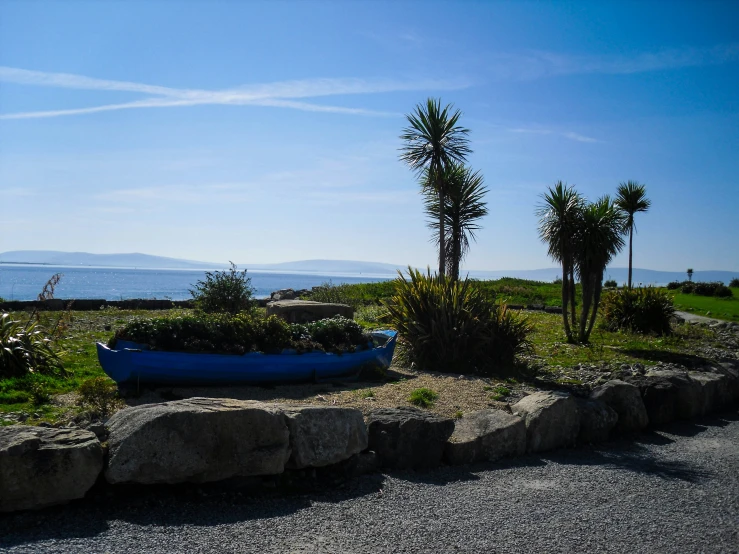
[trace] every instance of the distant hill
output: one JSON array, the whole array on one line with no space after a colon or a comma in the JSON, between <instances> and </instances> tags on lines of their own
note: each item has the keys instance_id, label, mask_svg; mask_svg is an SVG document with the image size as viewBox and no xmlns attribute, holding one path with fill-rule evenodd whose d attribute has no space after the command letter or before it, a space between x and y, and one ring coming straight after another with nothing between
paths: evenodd
<instances>
[{"instance_id":1,"label":"distant hill","mask_svg":"<svg viewBox=\"0 0 739 554\"><path fill-rule=\"evenodd\" d=\"M550 282L561 275L561 268L550 268L548 269L525 270L485 271L469 271L469 277L480 279L497 279L503 277L511 277L532 280ZM633 283L647 285L665 285L672 281L683 281L688 279L685 272L673 272L634 268L632 278ZM693 275L693 281L720 281L727 284L734 278L739 277L739 271L707 270L705 271L695 271ZM614 279L618 284L627 283L628 268L607 268L604 274L604 280Z\"/></svg>"},{"instance_id":2,"label":"distant hill","mask_svg":"<svg viewBox=\"0 0 739 554\"><path fill-rule=\"evenodd\" d=\"M0 262L73 266L133 267L145 269L219 269L227 268L229 264L197 261L135 253L113 254L95 254L80 252L41 251L12 251L0 253ZM271 264L238 264L239 268L264 271L285 272L301 271L322 274L359 274L371 276L395 276L397 270L405 271L407 267L386 263L343 260L304 260ZM469 270L469 277L481 279L496 279L502 277L509 277L550 282L561 275L561 268L547 268L532 270L505 270L487 271ZM686 279L686 273L633 268L633 283L664 285L671 281L682 281ZM706 270L694 272L693 281L720 281L727 284L730 280L739 276L739 271ZM604 279L615 279L619 284L627 282L627 268L608 268L604 275Z\"/></svg>"},{"instance_id":3,"label":"distant hill","mask_svg":"<svg viewBox=\"0 0 739 554\"><path fill-rule=\"evenodd\" d=\"M340 260L304 260L300 261L271 264L243 264L243 266L251 269L281 271L302 271L320 273L343 273L381 275L389 275L394 276L397 270L404 270L404 266L375 262Z\"/></svg>"},{"instance_id":4,"label":"distant hill","mask_svg":"<svg viewBox=\"0 0 739 554\"><path fill-rule=\"evenodd\" d=\"M95 254L80 252L41 251L8 251L0 254L0 262L11 263L40 264L68 266L94 266L154 269L218 269L228 266L224 264L210 263L136 253L108 254Z\"/></svg>"}]
</instances>

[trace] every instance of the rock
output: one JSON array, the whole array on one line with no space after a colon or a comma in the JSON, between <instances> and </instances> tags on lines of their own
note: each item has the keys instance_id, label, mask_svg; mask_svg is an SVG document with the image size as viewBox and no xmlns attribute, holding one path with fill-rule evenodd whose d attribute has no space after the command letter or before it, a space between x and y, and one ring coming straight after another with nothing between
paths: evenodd
<instances>
[{"instance_id":1,"label":"rock","mask_svg":"<svg viewBox=\"0 0 739 554\"><path fill-rule=\"evenodd\" d=\"M292 289L282 289L277 291L271 292L270 299L274 301L285 300L294 300L297 296L296 292Z\"/></svg>"},{"instance_id":2,"label":"rock","mask_svg":"<svg viewBox=\"0 0 739 554\"><path fill-rule=\"evenodd\" d=\"M434 467L440 465L446 441L454 431L454 421L419 409L408 407L383 408L372 411L367 418L367 422L369 449L375 451L379 458L381 466L402 469L418 469Z\"/></svg>"},{"instance_id":3,"label":"rock","mask_svg":"<svg viewBox=\"0 0 739 554\"><path fill-rule=\"evenodd\" d=\"M283 413L276 406L258 402L227 399L192 398L158 404L142 405L118 411L107 423L109 431L109 461L105 476L110 483L170 483L215 481L235 476L281 474L290 456L288 428Z\"/></svg>"},{"instance_id":4,"label":"rock","mask_svg":"<svg viewBox=\"0 0 739 554\"><path fill-rule=\"evenodd\" d=\"M500 410L491 409L478 411L467 414L462 418L455 421L455 428L445 447L444 455L447 462L454 465L467 464L482 461L494 461L504 457L522 455L526 452L526 426L522 418Z\"/></svg>"},{"instance_id":5,"label":"rock","mask_svg":"<svg viewBox=\"0 0 739 554\"><path fill-rule=\"evenodd\" d=\"M99 440L107 440L107 431L103 423L99 422L94 422L87 425L86 429L92 432L96 435Z\"/></svg>"},{"instance_id":6,"label":"rock","mask_svg":"<svg viewBox=\"0 0 739 554\"><path fill-rule=\"evenodd\" d=\"M660 407L660 397L668 393L663 386L660 391L655 389L645 403L651 423L651 413L654 413L658 420L652 424L665 423L669 406L672 405L673 419L692 419L701 414L702 404L702 393L699 385L689 378L686 371L667 369L651 369L644 374L648 383L653 383L655 379L664 382L668 382L674 386L674 396L671 401L665 400L666 406ZM640 386L643 398L647 392Z\"/></svg>"},{"instance_id":7,"label":"rock","mask_svg":"<svg viewBox=\"0 0 739 554\"><path fill-rule=\"evenodd\" d=\"M732 362L721 362L716 369L720 373L726 376L727 380L727 385L730 397L730 401L737 403L739 403L739 364Z\"/></svg>"},{"instance_id":8,"label":"rock","mask_svg":"<svg viewBox=\"0 0 739 554\"><path fill-rule=\"evenodd\" d=\"M717 411L729 405L731 401L731 393L729 380L725 375L716 373L690 371L687 376L693 381L699 385L701 392L700 414L703 415Z\"/></svg>"},{"instance_id":9,"label":"rock","mask_svg":"<svg viewBox=\"0 0 739 554\"><path fill-rule=\"evenodd\" d=\"M526 396L512 407L512 412L520 414L525 421L527 437L527 452L539 452L551 449L574 444L577 438L580 424L577 404L574 398L567 393L559 392L546 392L542 391Z\"/></svg>"},{"instance_id":10,"label":"rock","mask_svg":"<svg viewBox=\"0 0 739 554\"><path fill-rule=\"evenodd\" d=\"M347 459L367 448L368 439L367 431L361 411L348 408L307 406L286 408L284 411L290 436L290 448L292 452L286 467L297 469L308 467L319 467L334 464Z\"/></svg>"},{"instance_id":11,"label":"rock","mask_svg":"<svg viewBox=\"0 0 739 554\"><path fill-rule=\"evenodd\" d=\"M604 403L597 400L591 399L575 398L580 416L580 427L578 435L578 442L583 443L589 443L600 442L608 440L610 433L617 423L618 419L618 414Z\"/></svg>"},{"instance_id":12,"label":"rock","mask_svg":"<svg viewBox=\"0 0 739 554\"><path fill-rule=\"evenodd\" d=\"M648 425L649 421L647 412L639 390L636 386L619 380L611 380L593 390L591 398L603 402L618 413L618 421L614 430L621 432L639 431Z\"/></svg>"},{"instance_id":13,"label":"rock","mask_svg":"<svg viewBox=\"0 0 739 554\"><path fill-rule=\"evenodd\" d=\"M92 432L81 430L44 428L16 425L0 427L0 512L37 508L64 503L70 500L82 498L95 482L103 469L103 451L100 443Z\"/></svg>"},{"instance_id":14,"label":"rock","mask_svg":"<svg viewBox=\"0 0 739 554\"><path fill-rule=\"evenodd\" d=\"M284 319L290 323L304 323L337 316L342 316L349 319L353 318L354 310L350 306L342 304L323 303L303 300L280 300L267 303L266 315L276 315Z\"/></svg>"}]
</instances>

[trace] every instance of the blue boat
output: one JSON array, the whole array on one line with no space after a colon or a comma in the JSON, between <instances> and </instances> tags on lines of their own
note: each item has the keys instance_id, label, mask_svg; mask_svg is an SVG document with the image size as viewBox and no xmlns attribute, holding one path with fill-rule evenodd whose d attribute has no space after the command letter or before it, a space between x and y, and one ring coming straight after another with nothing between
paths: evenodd
<instances>
[{"instance_id":1,"label":"blue boat","mask_svg":"<svg viewBox=\"0 0 739 554\"><path fill-rule=\"evenodd\" d=\"M318 382L342 378L356 377L365 368L387 369L390 365L396 344L397 331L372 331L373 346L350 353L334 353L314 352L299 354L294 351L289 351L278 354L267 354L255 352L238 355L152 351L145 345L118 339L114 350L101 343L97 343L98 359L105 373L117 383L123 385L155 384L160 385L243 385Z\"/></svg>"}]
</instances>

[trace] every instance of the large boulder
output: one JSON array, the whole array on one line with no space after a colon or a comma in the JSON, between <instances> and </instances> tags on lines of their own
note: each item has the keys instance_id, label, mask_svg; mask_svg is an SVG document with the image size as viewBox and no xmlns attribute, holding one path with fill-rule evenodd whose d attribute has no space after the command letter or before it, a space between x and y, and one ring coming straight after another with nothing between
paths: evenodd
<instances>
[{"instance_id":1,"label":"large boulder","mask_svg":"<svg viewBox=\"0 0 739 554\"><path fill-rule=\"evenodd\" d=\"M718 373L691 371L688 374L689 378L699 386L701 391L701 415L710 413L721 410L730 404L732 393L730 387L730 381L725 375Z\"/></svg>"},{"instance_id":2,"label":"large boulder","mask_svg":"<svg viewBox=\"0 0 739 554\"><path fill-rule=\"evenodd\" d=\"M594 389L590 398L603 402L618 413L618 421L614 430L622 433L642 430L647 426L649 421L647 412L639 390L636 386L619 380L611 380Z\"/></svg>"},{"instance_id":3,"label":"large boulder","mask_svg":"<svg viewBox=\"0 0 739 554\"><path fill-rule=\"evenodd\" d=\"M446 444L444 454L447 462L454 465L473 463L481 461L494 461L504 457L523 455L526 449L526 427L523 418L495 409L478 411L467 414L462 418L455 421L454 431Z\"/></svg>"},{"instance_id":4,"label":"large boulder","mask_svg":"<svg viewBox=\"0 0 739 554\"><path fill-rule=\"evenodd\" d=\"M685 371L666 369L651 369L645 373L645 381L639 384L640 391L643 397L650 421L654 425L667 422L671 409L673 419L681 419L688 420L696 417L701 414L702 406L702 391L700 385L691 379ZM656 383L670 383L674 388L656 385ZM653 414L656 420L652 420Z\"/></svg>"},{"instance_id":5,"label":"large boulder","mask_svg":"<svg viewBox=\"0 0 739 554\"><path fill-rule=\"evenodd\" d=\"M18 425L0 427L0 512L39 508L62 503L83 497L96 481L103 468L103 450L94 433L85 430L45 428Z\"/></svg>"},{"instance_id":6,"label":"large boulder","mask_svg":"<svg viewBox=\"0 0 739 554\"><path fill-rule=\"evenodd\" d=\"M512 410L514 414L519 414L525 421L527 436L527 452L539 452L574 444L577 440L580 425L579 414L576 401L570 394L562 392L537 392L525 397L513 406Z\"/></svg>"},{"instance_id":7,"label":"large boulder","mask_svg":"<svg viewBox=\"0 0 739 554\"><path fill-rule=\"evenodd\" d=\"M377 453L381 466L400 469L420 469L434 467L440 464L447 439L451 436L454 430L454 421L419 409L408 407L382 408L372 411L367 418L367 422L369 449Z\"/></svg>"},{"instance_id":8,"label":"large boulder","mask_svg":"<svg viewBox=\"0 0 739 554\"><path fill-rule=\"evenodd\" d=\"M301 300L280 300L267 303L266 308L266 314L279 316L290 323L305 323L338 316L342 316L349 319L353 318L354 311L352 307L344 304L324 303Z\"/></svg>"},{"instance_id":9,"label":"large boulder","mask_svg":"<svg viewBox=\"0 0 739 554\"><path fill-rule=\"evenodd\" d=\"M122 410L109 419L109 461L105 476L110 483L169 483L214 481L236 476L277 474L282 472L290 456L289 435L285 416L277 406L257 402L226 399L193 398L166 403L143 405Z\"/></svg>"},{"instance_id":10,"label":"large boulder","mask_svg":"<svg viewBox=\"0 0 739 554\"><path fill-rule=\"evenodd\" d=\"M580 426L578 436L578 442L583 443L589 443L600 442L608 440L610 433L617 423L618 419L618 414L611 408L604 403L597 400L591 399L575 398L580 416Z\"/></svg>"},{"instance_id":11,"label":"large boulder","mask_svg":"<svg viewBox=\"0 0 739 554\"><path fill-rule=\"evenodd\" d=\"M730 402L739 403L739 362L727 362L720 362L716 368L717 372L727 376L727 383L730 396Z\"/></svg>"},{"instance_id":12,"label":"large boulder","mask_svg":"<svg viewBox=\"0 0 739 554\"><path fill-rule=\"evenodd\" d=\"M305 406L307 407L286 407L284 411L289 432L291 455L286 467L297 469L308 467L320 467L340 462L366 449L368 444L368 434L361 411L349 408Z\"/></svg>"}]
</instances>

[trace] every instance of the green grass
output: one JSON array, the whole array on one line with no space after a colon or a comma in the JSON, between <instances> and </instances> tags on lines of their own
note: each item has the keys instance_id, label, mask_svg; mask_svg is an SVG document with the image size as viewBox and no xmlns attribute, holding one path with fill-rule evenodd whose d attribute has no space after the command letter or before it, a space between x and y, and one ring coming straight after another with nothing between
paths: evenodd
<instances>
[{"instance_id":1,"label":"green grass","mask_svg":"<svg viewBox=\"0 0 739 554\"><path fill-rule=\"evenodd\" d=\"M665 337L642 336L634 333L605 331L596 324L589 345L573 345L566 342L562 326L562 315L532 312L527 315L534 328L531 338L532 352L526 361L530 369L542 366L567 368L580 364L622 363L652 365L660 361L678 363L689 366L708 362L700 353L699 347L710 345L717 346L714 331L705 328L686 325L679 326L673 335ZM70 410L49 404L33 405L34 386L49 394L55 395L76 391L86 379L106 376L98 363L95 342L107 342L115 330L137 316L158 316L167 313L162 311L127 311L108 309L94 312L70 312L71 318L56 345L65 368L69 373L68 377L36 376L0 380L0 412L25 412L39 415L28 422L56 421ZM506 293L512 303L543 303L549 305L559 304L559 285L512 279L501 279L496 281L480 281L480 285L500 295ZM734 320L739 319L739 289L733 289L736 297L732 300L677 294L675 300L681 310L692 308L694 313L703 315L710 310L712 317ZM368 303L357 308L356 319L369 328L382 325L377 321L382 310L376 302L391 290L392 282L348 286L357 288ZM434 391L422 392L415 391L411 403L428 407L436 400ZM41 313L41 323L53 326L59 318L59 312ZM505 399L502 388L509 388L501 385L490 389L491 394ZM373 393L369 390L356 392L363 398L371 398ZM28 317L23 313L16 313L15 318Z\"/></svg>"},{"instance_id":2,"label":"green grass","mask_svg":"<svg viewBox=\"0 0 739 554\"><path fill-rule=\"evenodd\" d=\"M725 298L703 296L695 294L684 294L676 290L671 291L667 290L668 294L673 297L676 309L692 313L696 315L701 315L723 320L739 322L739 288L732 288L733 297Z\"/></svg>"},{"instance_id":3,"label":"green grass","mask_svg":"<svg viewBox=\"0 0 739 554\"><path fill-rule=\"evenodd\" d=\"M161 314L163 312L150 312L142 310L128 311L112 309L97 311L70 312L66 327L61 329L61 338L56 341L55 348L60 354L62 362L69 375L65 377L34 375L28 375L18 378L0 379L0 412L17 412L38 413L43 416L30 421L53 421L67 410L47 404L39 406L33 405L32 392L35 386L41 385L48 394L56 395L76 391L85 380L94 377L106 377L97 360L96 342L107 342L114 330L136 316ZM40 312L40 322L48 328L53 328L61 315L59 312ZM24 320L28 315L22 312L12 313L12 317ZM111 326L111 331L104 330L106 325Z\"/></svg>"},{"instance_id":4,"label":"green grass","mask_svg":"<svg viewBox=\"0 0 739 554\"><path fill-rule=\"evenodd\" d=\"M413 390L408 397L408 401L416 406L423 408L430 408L438 398L439 394L430 389L424 387Z\"/></svg>"},{"instance_id":5,"label":"green grass","mask_svg":"<svg viewBox=\"0 0 739 554\"><path fill-rule=\"evenodd\" d=\"M534 357L551 366L571 367L578 364L620 363L653 365L660 361L677 363L689 366L705 363L706 359L696 353L699 347L707 344L716 345L714 331L689 325L682 325L675 328L674 334L663 337L650 336L621 331L615 332L606 331L596 323L588 345L567 344L562 327L562 319L560 315L540 313L529 313L529 317L534 329L531 337Z\"/></svg>"},{"instance_id":6,"label":"green grass","mask_svg":"<svg viewBox=\"0 0 739 554\"><path fill-rule=\"evenodd\" d=\"M561 285L557 283L533 281L508 277L495 280L474 280L475 284L490 294L511 304L525 305L534 304L542 304L548 306L561 306ZM360 311L362 305L376 305L388 300L393 294L395 289L394 280L376 283L354 284L347 284L331 287L328 299L351 304ZM581 298L580 285L577 285L577 297L579 302Z\"/></svg>"}]
</instances>

